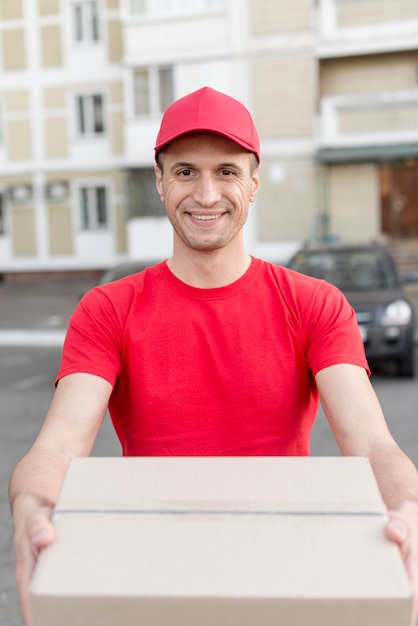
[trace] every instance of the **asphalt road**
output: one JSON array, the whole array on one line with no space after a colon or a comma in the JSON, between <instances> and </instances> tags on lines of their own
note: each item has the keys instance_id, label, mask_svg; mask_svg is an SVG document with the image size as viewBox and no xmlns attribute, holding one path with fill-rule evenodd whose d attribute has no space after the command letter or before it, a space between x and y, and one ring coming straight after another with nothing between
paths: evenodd
<instances>
[{"instance_id":1,"label":"asphalt road","mask_svg":"<svg viewBox=\"0 0 418 626\"><path fill-rule=\"evenodd\" d=\"M52 284L46 285L16 286L0 285L0 470L0 626L22 626L13 577L13 558L11 522L7 498L7 485L11 470L17 461L27 450L37 434L53 393L53 381L58 368L60 356L60 343L71 312L76 305L79 297L92 283ZM385 413L390 429L398 442L418 468L418 387L417 380L400 380L381 372L373 374L372 381ZM331 432L321 410L312 433L311 450L313 455L337 455L338 451ZM107 418L98 437L93 454L104 456L121 454L119 445ZM18 339L22 345L6 345L12 336L15 343Z\"/></svg>"}]
</instances>

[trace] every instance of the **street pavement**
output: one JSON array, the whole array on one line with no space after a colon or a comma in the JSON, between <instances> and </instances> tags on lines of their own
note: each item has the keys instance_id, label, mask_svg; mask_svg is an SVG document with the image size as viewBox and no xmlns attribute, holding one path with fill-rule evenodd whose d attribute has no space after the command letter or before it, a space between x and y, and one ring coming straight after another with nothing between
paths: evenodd
<instances>
[{"instance_id":1,"label":"street pavement","mask_svg":"<svg viewBox=\"0 0 418 626\"><path fill-rule=\"evenodd\" d=\"M0 424L0 626L22 626L14 580L14 556L12 546L12 527L7 494L9 476L16 461L24 454L36 435L39 427L39 412L45 414L47 402L53 391L53 377L58 368L60 349L70 316L78 302L80 295L93 285L93 281L75 281L22 284L0 284L0 362L2 366ZM36 361L35 373L28 354L33 348ZM20 372L21 380L15 380ZM44 372L50 372L49 377Z\"/></svg>"},{"instance_id":2,"label":"street pavement","mask_svg":"<svg viewBox=\"0 0 418 626\"><path fill-rule=\"evenodd\" d=\"M1 371L0 390L1 401L0 418L0 545L0 626L22 626L14 580L14 559L12 545L12 529L7 494L7 486L10 473L15 463L25 452L34 439L53 392L52 382L59 365L60 349L70 317L82 294L95 283L91 280L21 284L0 284L0 367ZM417 428L415 419L410 419L416 412L417 394L415 381L404 381L400 383L395 379L377 379L378 395L388 409L389 417L393 416L393 426L397 440L418 466ZM312 442L312 454L339 454L332 435L320 410ZM99 434L93 454L106 455L120 455L120 449L108 419ZM37 368L27 362L29 350L37 362ZM399 414L399 402L402 402L405 417ZM418 294L414 294L415 300L418 313Z\"/></svg>"},{"instance_id":3,"label":"street pavement","mask_svg":"<svg viewBox=\"0 0 418 626\"><path fill-rule=\"evenodd\" d=\"M0 345L61 345L70 316L77 304L81 295L94 285L94 280L76 280L74 281L51 281L39 283L35 282L28 284L10 283L0 284Z\"/></svg>"}]
</instances>

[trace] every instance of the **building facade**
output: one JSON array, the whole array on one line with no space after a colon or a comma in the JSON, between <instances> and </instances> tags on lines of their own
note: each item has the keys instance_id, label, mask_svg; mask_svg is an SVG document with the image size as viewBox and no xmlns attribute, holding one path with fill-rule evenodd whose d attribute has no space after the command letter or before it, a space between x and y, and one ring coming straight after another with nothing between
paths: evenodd
<instances>
[{"instance_id":1,"label":"building facade","mask_svg":"<svg viewBox=\"0 0 418 626\"><path fill-rule=\"evenodd\" d=\"M66 271L101 267L126 255L126 221L123 183L124 151L124 111L121 27L118 4L114 2L62 2L58 0L1 0L0 5L0 238L0 272Z\"/></svg>"},{"instance_id":2,"label":"building facade","mask_svg":"<svg viewBox=\"0 0 418 626\"><path fill-rule=\"evenodd\" d=\"M101 269L127 258L160 259L171 253L171 229L153 184L153 148L162 112L173 100L206 84L244 101L253 115L261 137L261 189L251 211L245 233L249 252L284 262L292 251L307 239L380 240L416 251L418 241L418 0L284 0L0 0L0 274L7 276L31 272L69 272Z\"/></svg>"}]
</instances>

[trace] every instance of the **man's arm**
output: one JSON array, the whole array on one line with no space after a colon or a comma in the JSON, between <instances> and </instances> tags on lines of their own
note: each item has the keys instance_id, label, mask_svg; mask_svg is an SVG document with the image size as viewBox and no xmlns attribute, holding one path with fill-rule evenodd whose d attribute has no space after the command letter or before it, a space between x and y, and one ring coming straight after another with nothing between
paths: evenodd
<instances>
[{"instance_id":1,"label":"man's arm","mask_svg":"<svg viewBox=\"0 0 418 626\"><path fill-rule=\"evenodd\" d=\"M323 408L342 454L349 456L363 456L369 458L384 501L388 509L389 519L386 529L387 536L399 545L416 597L416 606L418 606L418 474L414 465L398 446L389 431L378 400L365 370L357 366L346 364L339 364L322 370L315 376Z\"/></svg>"},{"instance_id":2,"label":"man's arm","mask_svg":"<svg viewBox=\"0 0 418 626\"><path fill-rule=\"evenodd\" d=\"M73 457L89 455L106 411L108 402L112 389L111 385L103 379L89 374L72 374L62 379L59 383L43 425L37 438L30 450L16 466L11 476L9 486L9 497L14 521L16 562L16 580L20 596L22 613L27 626L31 624L28 600L28 589L39 551L54 540L54 529L50 521L51 513L56 501L66 470L69 460Z\"/></svg>"}]
</instances>

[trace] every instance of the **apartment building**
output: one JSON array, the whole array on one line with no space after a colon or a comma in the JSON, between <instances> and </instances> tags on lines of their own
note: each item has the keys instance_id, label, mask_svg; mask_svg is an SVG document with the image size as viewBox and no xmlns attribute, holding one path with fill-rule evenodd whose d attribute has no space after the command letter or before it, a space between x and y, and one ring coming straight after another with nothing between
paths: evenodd
<instances>
[{"instance_id":1,"label":"apartment building","mask_svg":"<svg viewBox=\"0 0 418 626\"><path fill-rule=\"evenodd\" d=\"M319 3L317 56L320 80L318 96L319 118L317 161L324 164L324 212L329 218L329 230L351 240L362 238L383 240L402 259L410 258L416 269L418 262L418 0L400 0L394 3L389 0L323 0Z\"/></svg>"},{"instance_id":2,"label":"apartment building","mask_svg":"<svg viewBox=\"0 0 418 626\"><path fill-rule=\"evenodd\" d=\"M253 253L284 262L292 251L308 238L337 238L350 241L378 239L418 248L418 0L269 0L0 0L0 274L100 269L126 258L158 259L171 254L171 230L153 183L153 146L162 112L171 101L206 84L242 100L253 114L260 133L262 154L261 177L262 185L245 230L248 249Z\"/></svg>"},{"instance_id":3,"label":"apartment building","mask_svg":"<svg viewBox=\"0 0 418 626\"><path fill-rule=\"evenodd\" d=\"M53 0L0 0L0 274L80 270L104 266L126 256L126 226L123 181L124 146L124 115L121 30L118 4L109 0L102 3Z\"/></svg>"}]
</instances>

